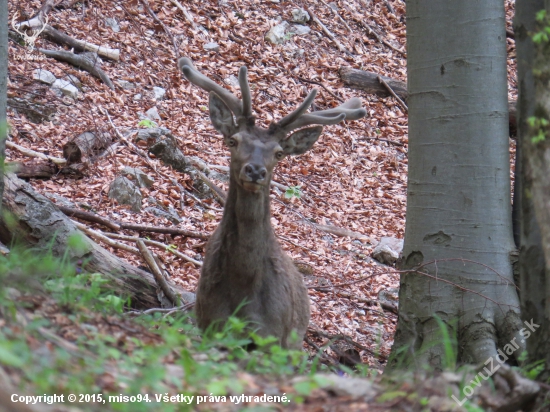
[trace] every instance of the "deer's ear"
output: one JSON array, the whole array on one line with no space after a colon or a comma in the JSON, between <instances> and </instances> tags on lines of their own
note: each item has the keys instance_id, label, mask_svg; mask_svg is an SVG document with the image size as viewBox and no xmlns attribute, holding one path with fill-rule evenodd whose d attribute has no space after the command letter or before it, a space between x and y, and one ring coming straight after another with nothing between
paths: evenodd
<instances>
[{"instance_id":1,"label":"deer's ear","mask_svg":"<svg viewBox=\"0 0 550 412\"><path fill-rule=\"evenodd\" d=\"M323 126L317 126L313 127L310 127L299 130L291 134L287 139L282 141L279 143L286 155L298 155L302 154L311 149L313 145L318 139L323 130Z\"/></svg>"},{"instance_id":2,"label":"deer's ear","mask_svg":"<svg viewBox=\"0 0 550 412\"><path fill-rule=\"evenodd\" d=\"M210 92L209 97L209 112L211 121L217 131L219 131L224 137L228 137L234 134L237 130L233 118L233 114L228 107L215 92Z\"/></svg>"}]
</instances>

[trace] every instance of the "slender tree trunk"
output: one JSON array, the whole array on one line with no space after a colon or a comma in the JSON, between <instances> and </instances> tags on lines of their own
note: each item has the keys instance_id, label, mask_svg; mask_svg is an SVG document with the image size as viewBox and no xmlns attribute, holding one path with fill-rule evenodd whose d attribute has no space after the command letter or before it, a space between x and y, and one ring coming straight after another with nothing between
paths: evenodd
<instances>
[{"instance_id":1,"label":"slender tree trunk","mask_svg":"<svg viewBox=\"0 0 550 412\"><path fill-rule=\"evenodd\" d=\"M550 121L550 86L548 82L550 74L550 42L533 43L532 35L550 24L550 19L546 19L537 24L535 18L538 11L545 9L550 16L550 2L542 0L517 0L516 5L516 14L514 24L517 52L519 93L518 106L518 140L521 156L521 197L520 281L523 318L541 326L539 332L534 334L527 339L528 359L529 364L546 359L546 369L538 379L547 379L550 375L550 127L535 124L529 128L528 118L545 119ZM536 143L532 140L541 130L546 140Z\"/></svg>"},{"instance_id":2,"label":"slender tree trunk","mask_svg":"<svg viewBox=\"0 0 550 412\"><path fill-rule=\"evenodd\" d=\"M510 195L505 15L503 2L499 0L430 1L426 0L408 0L407 5L407 26L409 117L409 167L406 232L401 268L410 271L401 277L399 317L390 368L428 364L437 369L457 363L483 363L497 354L497 349L513 340L518 346L514 356L519 356L523 348L519 310L519 301L513 282L510 255L514 250L512 231ZM454 354L450 354L442 334L445 329L458 345Z\"/></svg>"},{"instance_id":3,"label":"slender tree trunk","mask_svg":"<svg viewBox=\"0 0 550 412\"><path fill-rule=\"evenodd\" d=\"M6 120L7 98L7 78L8 56L8 13L7 0L0 0L0 214L2 209L2 199L4 188L4 181L3 177L4 169L5 147L5 140L7 136L7 124Z\"/></svg>"}]
</instances>

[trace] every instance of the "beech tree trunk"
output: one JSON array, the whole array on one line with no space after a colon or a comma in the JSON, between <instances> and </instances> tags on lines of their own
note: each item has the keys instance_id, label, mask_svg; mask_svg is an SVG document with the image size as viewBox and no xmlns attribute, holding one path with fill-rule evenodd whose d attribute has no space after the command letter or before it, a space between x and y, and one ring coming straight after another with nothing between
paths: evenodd
<instances>
[{"instance_id":1,"label":"beech tree trunk","mask_svg":"<svg viewBox=\"0 0 550 412\"><path fill-rule=\"evenodd\" d=\"M355 89L362 90L368 93L378 95L384 97L392 96L385 86L378 81L379 74L372 72L355 69L347 66L343 66L339 68L339 73L345 86ZM408 97L407 84L404 82L384 76L380 76L402 100L407 101ZM516 134L516 101L510 99L509 104L509 134L511 138L515 138Z\"/></svg>"},{"instance_id":2,"label":"beech tree trunk","mask_svg":"<svg viewBox=\"0 0 550 412\"><path fill-rule=\"evenodd\" d=\"M518 344L510 360L520 355L525 347L519 310L519 300L514 286L510 256L515 249L512 234L510 195L505 15L503 2L499 0L430 1L426 0L408 0L407 5L408 93L409 117L409 167L406 229L401 269L411 271L401 276L399 300L399 316L390 368L427 365L437 369L457 363L484 363L498 354L496 350L511 342ZM454 356L445 351L444 329L456 343Z\"/></svg>"},{"instance_id":3,"label":"beech tree trunk","mask_svg":"<svg viewBox=\"0 0 550 412\"><path fill-rule=\"evenodd\" d=\"M517 51L519 96L518 101L518 142L521 154L520 189L521 214L520 251L520 283L523 318L540 325L540 330L527 339L528 363L545 360L546 368L537 379L546 381L550 376L550 127L537 126L529 127L527 119L533 118L550 120L550 87L548 80L550 73L550 47L546 41L536 46L532 39L532 35L550 24L550 19L546 19L537 26L535 17L538 11L545 9L550 16L550 2L542 0L517 0L516 5L516 14L514 24ZM537 143L532 140L541 130L545 136L545 140Z\"/></svg>"},{"instance_id":4,"label":"beech tree trunk","mask_svg":"<svg viewBox=\"0 0 550 412\"><path fill-rule=\"evenodd\" d=\"M6 115L7 105L7 78L8 56L8 13L7 0L0 0L0 214L2 210L2 199L4 188L3 175L4 171L5 147L5 140L7 137L7 119Z\"/></svg>"},{"instance_id":5,"label":"beech tree trunk","mask_svg":"<svg viewBox=\"0 0 550 412\"><path fill-rule=\"evenodd\" d=\"M5 174L4 210L9 213L15 218L15 222L8 223L0 217L0 241L9 244L14 240L24 242L30 246L46 252L50 250L55 256L66 257L73 263L81 265L86 271L103 273L112 281L111 285L114 291L120 294L131 297L133 306L140 308L161 307L157 295L157 286L152 274L134 267L110 253L81 233L70 220L48 199L33 190L32 186L11 174ZM175 285L170 285L181 296L184 304L194 300L193 294L185 291ZM69 247L69 239L79 233L81 238L77 247Z\"/></svg>"}]
</instances>

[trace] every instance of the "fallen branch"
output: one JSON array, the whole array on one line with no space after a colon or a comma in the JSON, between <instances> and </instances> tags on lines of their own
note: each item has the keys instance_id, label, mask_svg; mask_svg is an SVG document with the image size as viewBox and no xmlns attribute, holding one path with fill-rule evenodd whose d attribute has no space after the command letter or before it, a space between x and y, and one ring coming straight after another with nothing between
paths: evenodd
<instances>
[{"instance_id":1,"label":"fallen branch","mask_svg":"<svg viewBox=\"0 0 550 412\"><path fill-rule=\"evenodd\" d=\"M57 109L54 105L47 103L43 104L43 103L29 101L29 100L17 97L7 97L7 105L18 113L23 114L32 122L38 124L50 120L57 110Z\"/></svg>"},{"instance_id":2,"label":"fallen branch","mask_svg":"<svg viewBox=\"0 0 550 412\"><path fill-rule=\"evenodd\" d=\"M404 146L404 144L400 142L391 140L389 139L374 137L365 137L357 139L360 140L376 140L386 142L390 144L391 144L402 147Z\"/></svg>"},{"instance_id":3,"label":"fallen branch","mask_svg":"<svg viewBox=\"0 0 550 412\"><path fill-rule=\"evenodd\" d=\"M178 0L169 0L181 11L185 18L191 25L193 29L197 29L201 31L204 35L208 36L208 30L201 25L200 24L196 24L193 19L189 12L185 7L181 5Z\"/></svg>"},{"instance_id":4,"label":"fallen branch","mask_svg":"<svg viewBox=\"0 0 550 412\"><path fill-rule=\"evenodd\" d=\"M131 297L133 306L143 308L158 307L159 303L156 293L156 282L151 274L135 267L110 253L89 238L81 234L76 225L57 208L55 204L34 190L31 185L17 178L12 173L7 173L4 178L5 186L2 208L19 218L10 222L8 232L6 223L0 217L0 231L1 239L5 244L15 237L23 244L30 244L37 250L46 251L54 256L62 257L69 262L73 262L84 270L93 273L97 272L102 273L109 282L108 286L112 288L113 293ZM81 238L77 249L69 247L68 240L72 238L79 233ZM188 302L193 295L178 287L175 291L185 295Z\"/></svg>"},{"instance_id":5,"label":"fallen branch","mask_svg":"<svg viewBox=\"0 0 550 412\"><path fill-rule=\"evenodd\" d=\"M351 56L353 56L353 54L342 45L336 38L333 33L331 33L328 29L317 17L311 10L312 9L308 7L306 10L314 21L321 27L324 32L337 46L340 50L341 51Z\"/></svg>"},{"instance_id":6,"label":"fallen branch","mask_svg":"<svg viewBox=\"0 0 550 412\"><path fill-rule=\"evenodd\" d=\"M104 236L111 238L135 242L140 239L144 241L145 244L161 248L163 250L173 254L176 256L197 266L200 267L202 266L202 262L196 260L160 242L154 241L148 239L144 239L137 237L122 235L114 233L104 233Z\"/></svg>"},{"instance_id":7,"label":"fallen branch","mask_svg":"<svg viewBox=\"0 0 550 412\"><path fill-rule=\"evenodd\" d=\"M190 309L195 306L195 302L193 302L184 304L175 308L153 308L145 310L132 310L125 313L127 315L134 315L138 316L145 315L149 315L153 313L170 313L174 311L178 311L180 310L183 312Z\"/></svg>"},{"instance_id":8,"label":"fallen branch","mask_svg":"<svg viewBox=\"0 0 550 412\"><path fill-rule=\"evenodd\" d=\"M406 57L406 52L405 52L398 48L394 46L389 42L381 37L375 30L366 23L364 22L362 18L356 15L355 13L351 12L352 15L357 24L361 26L366 30L368 34L374 37L381 43L385 45L391 49L399 53L404 57Z\"/></svg>"},{"instance_id":9,"label":"fallen branch","mask_svg":"<svg viewBox=\"0 0 550 412\"><path fill-rule=\"evenodd\" d=\"M83 53L78 55L71 52L61 50L57 51L42 49L38 50L49 57L55 58L57 60L67 62L79 68L88 72L103 81L110 89L114 89L114 86L109 77L98 66L100 59L96 54L89 52Z\"/></svg>"},{"instance_id":10,"label":"fallen branch","mask_svg":"<svg viewBox=\"0 0 550 412\"><path fill-rule=\"evenodd\" d=\"M108 237L103 233L90 228L85 225L75 221L73 221L76 227L77 227L83 232L91 237L103 242L112 247L123 250L139 256L140 254L139 250L136 248L128 245L124 243L114 241Z\"/></svg>"},{"instance_id":11,"label":"fallen branch","mask_svg":"<svg viewBox=\"0 0 550 412\"><path fill-rule=\"evenodd\" d=\"M367 236L361 233L353 231L348 230L340 227L329 225L325 225L317 224L306 220L303 222L312 226L318 230L335 235L341 237L349 237L357 239L363 240L369 243L374 243L374 240Z\"/></svg>"},{"instance_id":12,"label":"fallen branch","mask_svg":"<svg viewBox=\"0 0 550 412\"><path fill-rule=\"evenodd\" d=\"M67 160L46 155L24 147L18 145L12 142L7 140L5 143L7 148L14 149L27 156L32 157L38 158L44 160L46 160L58 165L65 165Z\"/></svg>"},{"instance_id":13,"label":"fallen branch","mask_svg":"<svg viewBox=\"0 0 550 412\"><path fill-rule=\"evenodd\" d=\"M202 263L183 254L159 242L154 241L137 237L128 236L111 233L106 233L91 229L80 223L73 221L74 224L82 231L90 236L102 241L112 247L126 251L138 256L142 256L138 249L123 243L112 240L112 238L117 239L135 242L142 241L146 244L158 247L173 254L178 257L200 267Z\"/></svg>"},{"instance_id":14,"label":"fallen branch","mask_svg":"<svg viewBox=\"0 0 550 412\"><path fill-rule=\"evenodd\" d=\"M385 81L391 88L402 100L406 101L408 97L407 84L404 82L384 76L381 76L377 73L354 69L347 66L343 66L339 68L339 73L343 81L345 86L355 89L363 90L369 93L378 95L384 97L391 95L387 88L378 80L379 77Z\"/></svg>"},{"instance_id":15,"label":"fallen branch","mask_svg":"<svg viewBox=\"0 0 550 412\"><path fill-rule=\"evenodd\" d=\"M119 231L122 229L165 234L178 235L208 240L209 235L177 228L140 225L123 222L114 222L93 213L58 205L58 207L65 215L74 217L91 222L97 223L107 227L115 231Z\"/></svg>"},{"instance_id":16,"label":"fallen branch","mask_svg":"<svg viewBox=\"0 0 550 412\"><path fill-rule=\"evenodd\" d=\"M17 28L43 29L42 33L55 42L59 44L63 44L75 49L97 53L99 55L112 60L119 61L120 57L120 49L112 49L100 46L81 40L75 39L47 24L44 25L44 19L41 15L42 11L37 16L27 21L21 22L16 25Z\"/></svg>"},{"instance_id":17,"label":"fallen branch","mask_svg":"<svg viewBox=\"0 0 550 412\"><path fill-rule=\"evenodd\" d=\"M398 102L407 114L408 112L408 108L406 104L403 101L395 92L389 84L379 75L377 76L378 80L390 93Z\"/></svg>"},{"instance_id":18,"label":"fallen branch","mask_svg":"<svg viewBox=\"0 0 550 412\"><path fill-rule=\"evenodd\" d=\"M142 311L129 311L124 314L128 315L132 315L139 316L148 314L159 313L163 313L170 314L176 311L180 311L184 312L192 308L195 304L195 302L191 302L184 305L172 308L153 308Z\"/></svg>"},{"instance_id":19,"label":"fallen branch","mask_svg":"<svg viewBox=\"0 0 550 412\"><path fill-rule=\"evenodd\" d=\"M74 49L92 52L96 53L100 56L116 61L120 60L120 49L113 49L97 45L81 40L75 39L46 24L43 34L58 44L64 44Z\"/></svg>"},{"instance_id":20,"label":"fallen branch","mask_svg":"<svg viewBox=\"0 0 550 412\"><path fill-rule=\"evenodd\" d=\"M151 270L156 281L158 285L165 295L172 303L176 307L180 305L180 299L174 292L167 282L163 275L161 270L158 266L151 252L147 248L142 239L138 239L136 243L141 254L144 259Z\"/></svg>"},{"instance_id":21,"label":"fallen branch","mask_svg":"<svg viewBox=\"0 0 550 412\"><path fill-rule=\"evenodd\" d=\"M68 164L88 162L93 158L97 156L107 148L111 143L111 138L105 133L86 131L69 141L63 145L63 157L67 160Z\"/></svg>"},{"instance_id":22,"label":"fallen branch","mask_svg":"<svg viewBox=\"0 0 550 412\"><path fill-rule=\"evenodd\" d=\"M87 221L100 224L109 228L118 232L121 228L119 225L104 218L94 213L84 211L67 207L61 205L57 205L57 206L61 212L70 217L75 217Z\"/></svg>"},{"instance_id":23,"label":"fallen branch","mask_svg":"<svg viewBox=\"0 0 550 412\"><path fill-rule=\"evenodd\" d=\"M51 162L47 161L41 161L39 162L32 162L28 163L20 162L5 162L6 169L14 173L18 177L22 179L37 178L50 178L59 172L59 168Z\"/></svg>"},{"instance_id":24,"label":"fallen branch","mask_svg":"<svg viewBox=\"0 0 550 412\"><path fill-rule=\"evenodd\" d=\"M226 204L225 203L227 197L227 193L220 188L211 181L205 174L198 170L197 169L197 174L200 179L209 187L216 197L222 206Z\"/></svg>"},{"instance_id":25,"label":"fallen branch","mask_svg":"<svg viewBox=\"0 0 550 412\"><path fill-rule=\"evenodd\" d=\"M155 21L160 25L171 40L172 44L173 45L176 58L179 57L178 47L176 42L175 39L167 26L159 19L151 8L147 0L140 0L140 1L145 8Z\"/></svg>"},{"instance_id":26,"label":"fallen branch","mask_svg":"<svg viewBox=\"0 0 550 412\"><path fill-rule=\"evenodd\" d=\"M122 229L139 231L140 232L149 232L174 235L179 235L187 237L197 238L205 240L208 240L210 236L202 233L189 231L188 230L170 227L163 227L140 225L122 222L117 222Z\"/></svg>"}]
</instances>

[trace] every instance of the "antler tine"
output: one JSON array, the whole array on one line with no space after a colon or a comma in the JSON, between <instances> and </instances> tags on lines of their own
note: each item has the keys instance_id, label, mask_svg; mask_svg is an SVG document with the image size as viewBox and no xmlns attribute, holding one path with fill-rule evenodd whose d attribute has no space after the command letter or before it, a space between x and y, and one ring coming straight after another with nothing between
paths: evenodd
<instances>
[{"instance_id":1,"label":"antler tine","mask_svg":"<svg viewBox=\"0 0 550 412\"><path fill-rule=\"evenodd\" d=\"M247 70L246 66L241 66L239 73L239 83L241 91L242 99L242 115L246 118L252 118L252 104L251 93L248 81Z\"/></svg>"},{"instance_id":2,"label":"antler tine","mask_svg":"<svg viewBox=\"0 0 550 412\"><path fill-rule=\"evenodd\" d=\"M340 114L332 117L324 116L318 116L315 114L307 114L303 115L287 126L283 128L284 132L287 133L295 129L310 125L330 125L339 123L347 118L345 113Z\"/></svg>"},{"instance_id":3,"label":"antler tine","mask_svg":"<svg viewBox=\"0 0 550 412\"><path fill-rule=\"evenodd\" d=\"M228 107L236 117L242 116L243 112L241 101L230 92L199 72L194 66L189 58L183 57L178 60L178 66L188 80L197 86L209 92L214 92Z\"/></svg>"},{"instance_id":4,"label":"antler tine","mask_svg":"<svg viewBox=\"0 0 550 412\"><path fill-rule=\"evenodd\" d=\"M336 108L313 112L309 114L305 114L299 117L292 122L283 127L286 132L306 126L311 125L327 125L336 124L344 120L356 120L364 117L367 113L365 109L361 107L361 100L357 98L353 98Z\"/></svg>"},{"instance_id":5,"label":"antler tine","mask_svg":"<svg viewBox=\"0 0 550 412\"><path fill-rule=\"evenodd\" d=\"M291 124L300 118L307 110L311 105L317 93L317 89L313 89L308 95L304 101L299 107L275 124L281 128L285 129L289 128L287 126Z\"/></svg>"},{"instance_id":6,"label":"antler tine","mask_svg":"<svg viewBox=\"0 0 550 412\"><path fill-rule=\"evenodd\" d=\"M315 116L331 117L343 113L346 115L345 120L356 120L364 117L367 113L365 109L361 107L361 100L357 98L353 98L341 105L335 108L314 112Z\"/></svg>"}]
</instances>

